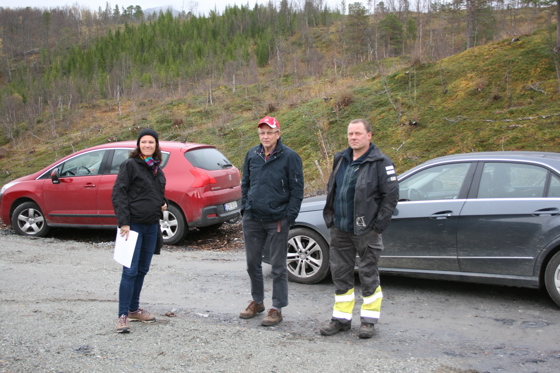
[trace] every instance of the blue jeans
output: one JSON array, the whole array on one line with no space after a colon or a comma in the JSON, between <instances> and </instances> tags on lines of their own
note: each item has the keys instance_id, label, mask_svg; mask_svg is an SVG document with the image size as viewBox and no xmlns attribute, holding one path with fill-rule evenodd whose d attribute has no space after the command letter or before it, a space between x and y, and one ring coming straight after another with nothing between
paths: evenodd
<instances>
[{"instance_id":1,"label":"blue jeans","mask_svg":"<svg viewBox=\"0 0 560 373\"><path fill-rule=\"evenodd\" d=\"M262 268L262 254L266 243L268 243L270 252L272 269L271 275L273 280L272 307L279 309L288 305L287 251L288 243L289 224L286 218L280 221L280 232L278 232L278 222L261 222L251 219L246 214L243 218L243 230L245 245L247 268L251 283L251 292L253 301L259 303L264 300L264 284Z\"/></svg>"},{"instance_id":2,"label":"blue jeans","mask_svg":"<svg viewBox=\"0 0 560 373\"><path fill-rule=\"evenodd\" d=\"M128 311L136 311L139 307L139 300L145 276L148 272L155 249L158 231L159 227L159 223L147 224L130 223L130 229L138 233L138 237L130 268L123 267L122 275L119 290L119 317L123 315L128 315Z\"/></svg>"}]
</instances>

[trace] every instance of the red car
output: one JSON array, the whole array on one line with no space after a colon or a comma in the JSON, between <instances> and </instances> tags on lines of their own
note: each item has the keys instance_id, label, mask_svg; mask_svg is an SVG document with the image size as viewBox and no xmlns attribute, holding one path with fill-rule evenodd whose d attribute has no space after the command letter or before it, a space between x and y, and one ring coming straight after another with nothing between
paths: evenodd
<instances>
[{"instance_id":1,"label":"red car","mask_svg":"<svg viewBox=\"0 0 560 373\"><path fill-rule=\"evenodd\" d=\"M50 227L114 228L117 224L111 200L112 190L120 165L136 145L135 141L104 144L83 150L70 155L37 172L10 182L3 186L0 192L0 217L5 224L12 225L17 234L30 236L45 236ZM183 238L189 227L218 227L225 222L239 218L241 191L239 170L220 152L213 146L203 144L160 141L163 158L162 165L167 179L166 197L169 201L168 209L160 222L165 244L175 244Z\"/></svg>"}]
</instances>

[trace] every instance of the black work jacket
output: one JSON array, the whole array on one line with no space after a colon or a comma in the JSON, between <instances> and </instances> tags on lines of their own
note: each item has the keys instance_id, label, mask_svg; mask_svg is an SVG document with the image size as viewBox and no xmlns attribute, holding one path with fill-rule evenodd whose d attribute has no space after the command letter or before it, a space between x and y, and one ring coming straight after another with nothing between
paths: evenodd
<instances>
[{"instance_id":1,"label":"black work jacket","mask_svg":"<svg viewBox=\"0 0 560 373\"><path fill-rule=\"evenodd\" d=\"M380 235L388 226L399 198L399 188L393 162L372 143L373 148L367 157L359 167L354 198L354 234L361 235L372 229ZM337 173L345 153L352 159L352 149L348 148L343 151L335 154L333 164L333 170L329 179L327 197L323 215L326 224L329 228L333 225L335 185Z\"/></svg>"},{"instance_id":2,"label":"black work jacket","mask_svg":"<svg viewBox=\"0 0 560 373\"><path fill-rule=\"evenodd\" d=\"M137 157L126 159L121 165L117 178L113 187L112 198L113 205L117 218L118 226L127 225L131 223L149 224L158 223L162 214L161 207L166 201L164 197L164 193L166 181L164 173L160 168L155 176L152 171L148 166L145 161Z\"/></svg>"},{"instance_id":3,"label":"black work jacket","mask_svg":"<svg viewBox=\"0 0 560 373\"><path fill-rule=\"evenodd\" d=\"M267 161L261 151L261 145L257 145L249 150L246 155L243 168L242 187L242 204L241 209L243 214L247 214L252 219L264 222L280 221L285 218L289 221L290 225L294 223L299 212L303 198L304 184L302 162L298 154L290 148L282 144L279 138L274 152Z\"/></svg>"}]
</instances>

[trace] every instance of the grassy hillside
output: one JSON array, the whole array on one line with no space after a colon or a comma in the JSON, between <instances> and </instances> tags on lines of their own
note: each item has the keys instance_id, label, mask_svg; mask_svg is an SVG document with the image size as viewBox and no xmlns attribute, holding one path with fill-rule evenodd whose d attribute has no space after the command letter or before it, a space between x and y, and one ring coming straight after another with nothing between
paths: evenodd
<instances>
[{"instance_id":1,"label":"grassy hillside","mask_svg":"<svg viewBox=\"0 0 560 373\"><path fill-rule=\"evenodd\" d=\"M304 161L307 194L311 194L324 189L324 180L330 172L330 156L347 146L345 135L347 122L356 118L369 119L374 126L374 142L393 159L399 173L432 157L461 152L503 150L528 150L559 151L560 145L559 56L552 53L554 28L523 36L516 40L508 39L474 48L437 62L413 64L404 59L386 60L381 64L363 64L353 75L363 79L309 79L293 84L290 75L283 76L284 81L261 79L259 83L232 91L231 87L219 86L212 91L212 104L208 103L208 93L163 100L149 99L131 102L100 102L95 105L85 106L73 114L66 133L57 133L57 140L47 141L30 135L18 143L5 145L0 153L0 185L38 169L73 151L108 141L135 139L140 128L151 127L160 132L160 139L198 142L214 144L240 168L247 149L258 142L256 123L261 116L270 115L277 117L283 128L283 141L298 152ZM264 68L260 76L272 76Z\"/></svg>"}]
</instances>

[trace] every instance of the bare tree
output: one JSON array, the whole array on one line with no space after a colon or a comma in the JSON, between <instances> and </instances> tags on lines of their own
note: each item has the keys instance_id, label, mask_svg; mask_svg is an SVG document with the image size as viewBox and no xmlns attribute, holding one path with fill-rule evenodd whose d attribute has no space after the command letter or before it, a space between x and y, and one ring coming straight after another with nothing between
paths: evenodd
<instances>
[{"instance_id":1,"label":"bare tree","mask_svg":"<svg viewBox=\"0 0 560 373\"><path fill-rule=\"evenodd\" d=\"M468 49L473 46L473 34L474 26L476 15L476 0L467 0L466 3L467 12L466 23L467 21L466 30L466 41L467 43L466 48Z\"/></svg>"},{"instance_id":2,"label":"bare tree","mask_svg":"<svg viewBox=\"0 0 560 373\"><path fill-rule=\"evenodd\" d=\"M555 51L558 52L560 51L560 0L557 0L557 25L556 38L556 42Z\"/></svg>"},{"instance_id":3,"label":"bare tree","mask_svg":"<svg viewBox=\"0 0 560 373\"><path fill-rule=\"evenodd\" d=\"M231 81L232 87L232 92L236 92L236 75L238 67L235 61L227 61L224 66L223 74L226 81Z\"/></svg>"},{"instance_id":4,"label":"bare tree","mask_svg":"<svg viewBox=\"0 0 560 373\"><path fill-rule=\"evenodd\" d=\"M20 116L23 111L23 102L22 97L16 94L14 94L9 96L5 96L0 102L0 113L1 117L0 120L2 124L3 130L6 137L13 141L14 147L17 147L18 129L21 120Z\"/></svg>"}]
</instances>

